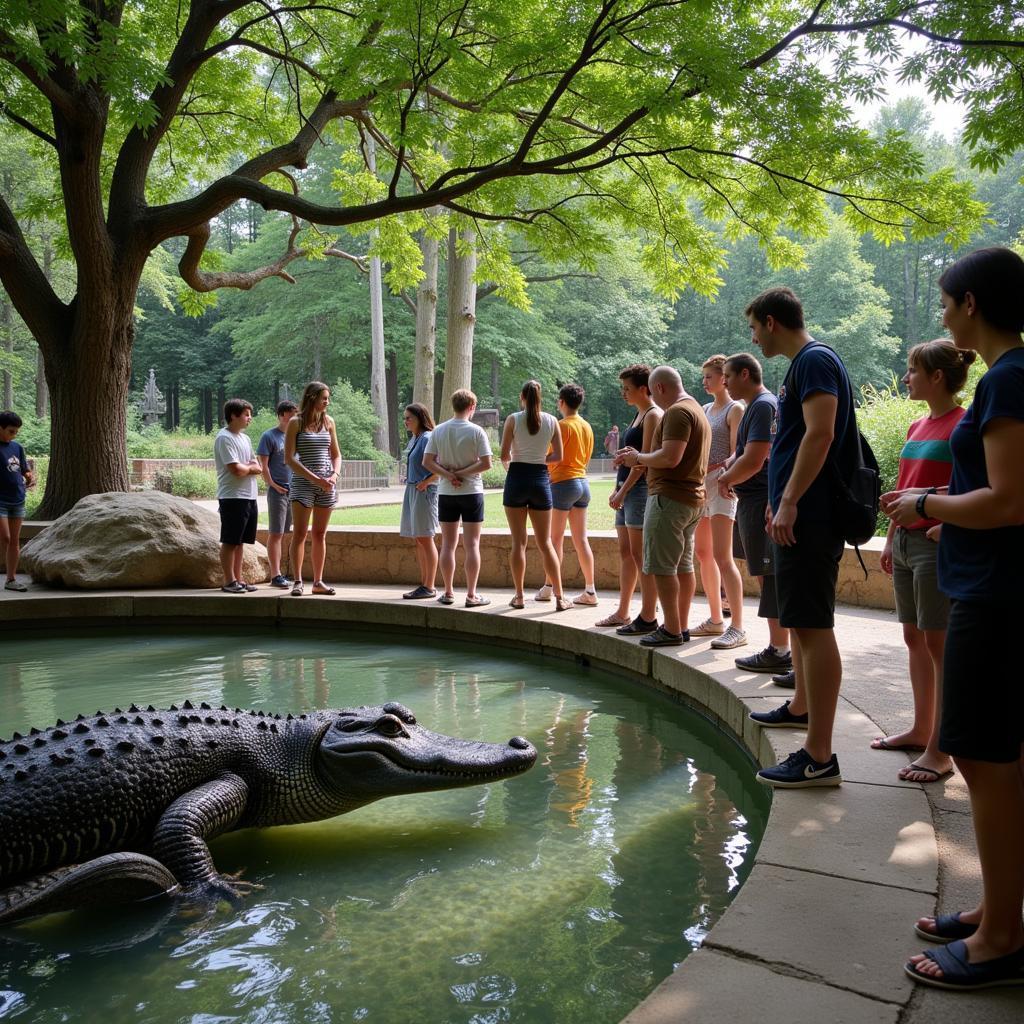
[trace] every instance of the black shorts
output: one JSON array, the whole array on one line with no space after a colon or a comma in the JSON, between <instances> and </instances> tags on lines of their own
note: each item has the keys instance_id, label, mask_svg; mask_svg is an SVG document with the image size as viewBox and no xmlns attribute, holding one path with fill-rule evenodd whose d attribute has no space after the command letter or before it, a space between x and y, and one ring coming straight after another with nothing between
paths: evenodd
<instances>
[{"instance_id":1,"label":"black shorts","mask_svg":"<svg viewBox=\"0 0 1024 1024\"><path fill-rule=\"evenodd\" d=\"M513 462L509 466L503 492L503 506L513 508L526 508L541 511L552 510L553 501L548 467L544 464Z\"/></svg>"},{"instance_id":2,"label":"black shorts","mask_svg":"<svg viewBox=\"0 0 1024 1024\"><path fill-rule=\"evenodd\" d=\"M768 499L748 498L740 496L735 520L736 532L739 537L742 556L747 561L747 573L752 576L768 576L774 572L773 555L773 545L765 529L765 512Z\"/></svg>"},{"instance_id":3,"label":"black shorts","mask_svg":"<svg viewBox=\"0 0 1024 1024\"><path fill-rule=\"evenodd\" d=\"M482 494L477 492L463 495L438 495L438 519L439 523L462 521L466 523L482 523L484 519L484 499Z\"/></svg>"},{"instance_id":4,"label":"black shorts","mask_svg":"<svg viewBox=\"0 0 1024 1024\"><path fill-rule=\"evenodd\" d=\"M819 522L801 523L798 517L794 531L796 542L793 546L774 546L775 572L780 625L787 628L830 629L834 627L835 598L839 567L845 545L842 537L837 535L832 524Z\"/></svg>"},{"instance_id":5,"label":"black shorts","mask_svg":"<svg viewBox=\"0 0 1024 1024\"><path fill-rule=\"evenodd\" d=\"M943 695L939 748L950 756L996 763L1011 763L1019 760L1024 739L1024 687L1005 646L994 640L993 625L1016 619L1006 604L955 600L951 602L944 652Z\"/></svg>"},{"instance_id":6,"label":"black shorts","mask_svg":"<svg viewBox=\"0 0 1024 1024\"><path fill-rule=\"evenodd\" d=\"M220 499L218 504L221 522L220 543L230 545L251 544L256 542L258 519L258 507L255 499Z\"/></svg>"}]
</instances>

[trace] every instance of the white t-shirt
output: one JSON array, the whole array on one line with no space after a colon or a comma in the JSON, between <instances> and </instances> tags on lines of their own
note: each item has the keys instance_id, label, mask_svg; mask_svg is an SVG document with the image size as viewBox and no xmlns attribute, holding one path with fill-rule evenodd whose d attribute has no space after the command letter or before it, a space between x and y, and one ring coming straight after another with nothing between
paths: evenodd
<instances>
[{"instance_id":1,"label":"white t-shirt","mask_svg":"<svg viewBox=\"0 0 1024 1024\"><path fill-rule=\"evenodd\" d=\"M214 450L215 463L218 481L217 495L218 499L257 499L257 482L255 474L241 477L234 475L228 467L232 462L247 467L254 457L251 441L244 432L234 433L225 427L220 430L215 439Z\"/></svg>"},{"instance_id":2,"label":"white t-shirt","mask_svg":"<svg viewBox=\"0 0 1024 1024\"><path fill-rule=\"evenodd\" d=\"M468 420L453 417L435 427L425 449L425 454L433 454L438 462L445 468L454 469L471 464L481 458L492 454L488 437L482 428ZM441 477L438 484L438 495L459 495L481 493L484 488L481 474L477 473L464 478L461 487L455 487L446 478Z\"/></svg>"},{"instance_id":3,"label":"white t-shirt","mask_svg":"<svg viewBox=\"0 0 1024 1024\"><path fill-rule=\"evenodd\" d=\"M525 410L512 414L514 424L511 451L511 461L532 464L545 464L548 451L555 433L559 429L557 419L550 413L540 412L540 428L536 434L530 434L527 422Z\"/></svg>"}]
</instances>

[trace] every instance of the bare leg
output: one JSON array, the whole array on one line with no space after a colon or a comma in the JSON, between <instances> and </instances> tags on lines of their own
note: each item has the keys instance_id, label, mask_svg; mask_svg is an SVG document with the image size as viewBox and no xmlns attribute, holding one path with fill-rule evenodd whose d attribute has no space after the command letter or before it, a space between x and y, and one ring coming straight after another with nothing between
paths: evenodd
<instances>
[{"instance_id":1,"label":"bare leg","mask_svg":"<svg viewBox=\"0 0 1024 1024\"><path fill-rule=\"evenodd\" d=\"M888 737L888 741L893 744L926 746L936 719L934 664L927 647L924 633L911 623L902 623L904 641L908 650L909 675L914 702L914 719L911 728L905 732Z\"/></svg>"},{"instance_id":2,"label":"bare leg","mask_svg":"<svg viewBox=\"0 0 1024 1024\"><path fill-rule=\"evenodd\" d=\"M814 629L800 628L790 631L797 637L804 673L804 688L809 718L805 749L815 761L826 762L832 757L832 734L842 676L842 664L833 629L818 628Z\"/></svg>"},{"instance_id":3,"label":"bare leg","mask_svg":"<svg viewBox=\"0 0 1024 1024\"><path fill-rule=\"evenodd\" d=\"M297 584L302 581L302 577L306 538L312 509L304 506L298 502L292 502L292 516L293 524L290 559L294 579Z\"/></svg>"},{"instance_id":4,"label":"bare leg","mask_svg":"<svg viewBox=\"0 0 1024 1024\"><path fill-rule=\"evenodd\" d=\"M720 573L714 558L711 521L711 517L703 516L698 521L694 537L695 552L700 568L702 589L710 607L710 619L716 623L723 622Z\"/></svg>"},{"instance_id":5,"label":"bare leg","mask_svg":"<svg viewBox=\"0 0 1024 1024\"><path fill-rule=\"evenodd\" d=\"M642 603L640 615L645 621L654 621L657 614L658 598L659 594L656 579L653 575L642 573L643 557L643 529L629 529L629 537L634 560L639 574Z\"/></svg>"},{"instance_id":6,"label":"bare leg","mask_svg":"<svg viewBox=\"0 0 1024 1024\"><path fill-rule=\"evenodd\" d=\"M459 536L459 522L440 522L442 541L439 562L440 569L444 585L444 593L448 596L452 596L456 561L456 552Z\"/></svg>"},{"instance_id":7,"label":"bare leg","mask_svg":"<svg viewBox=\"0 0 1024 1024\"><path fill-rule=\"evenodd\" d=\"M970 962L978 963L1012 953L1024 946L1024 925L1021 918L1021 909L1024 902L1024 758L1012 763L986 762L956 757L954 762L963 775L969 790L983 884L983 911L977 932L965 941ZM920 972L941 978L943 972L934 962L921 956L911 957Z\"/></svg>"},{"instance_id":8,"label":"bare leg","mask_svg":"<svg viewBox=\"0 0 1024 1024\"><path fill-rule=\"evenodd\" d=\"M233 554L232 567L234 580L242 581L243 566L244 550L244 546L240 544L236 546Z\"/></svg>"},{"instance_id":9,"label":"bare leg","mask_svg":"<svg viewBox=\"0 0 1024 1024\"><path fill-rule=\"evenodd\" d=\"M311 546L311 553L314 585L323 582L323 575L326 558L326 532L333 509L316 507L312 511Z\"/></svg>"},{"instance_id":10,"label":"bare leg","mask_svg":"<svg viewBox=\"0 0 1024 1024\"><path fill-rule=\"evenodd\" d=\"M789 631L780 625L778 618L766 618L769 634L769 642L773 647L784 650L790 648L790 642ZM763 592L765 585L765 577L760 576L755 577L759 587ZM774 578L772 581L769 585L774 585Z\"/></svg>"},{"instance_id":11,"label":"bare leg","mask_svg":"<svg viewBox=\"0 0 1024 1024\"><path fill-rule=\"evenodd\" d=\"M415 539L417 558L420 570L421 584L429 589L434 589L438 564L438 552L433 535L428 537L419 537Z\"/></svg>"},{"instance_id":12,"label":"bare leg","mask_svg":"<svg viewBox=\"0 0 1024 1024\"><path fill-rule=\"evenodd\" d=\"M523 599L526 564L527 532L527 512L525 508L510 507L506 506L504 510L509 527L511 538L509 554L509 565L515 592L515 598L519 600Z\"/></svg>"},{"instance_id":13,"label":"bare leg","mask_svg":"<svg viewBox=\"0 0 1024 1024\"><path fill-rule=\"evenodd\" d=\"M679 629L673 630L675 632L688 629L691 604L696 591L696 577L694 572L691 570L687 572L681 572L677 574L678 588L677 612L679 620Z\"/></svg>"},{"instance_id":14,"label":"bare leg","mask_svg":"<svg viewBox=\"0 0 1024 1024\"><path fill-rule=\"evenodd\" d=\"M584 580L585 590L595 590L595 564L594 557L587 534L587 507L578 508L574 507L568 513L570 530L573 544ZM558 555L561 563L561 540L559 540ZM554 511L551 525L554 530Z\"/></svg>"},{"instance_id":15,"label":"bare leg","mask_svg":"<svg viewBox=\"0 0 1024 1024\"><path fill-rule=\"evenodd\" d=\"M614 615L623 625L630 620L630 610L632 597L637 585L639 574L639 567L633 555L631 544L632 535L640 533L642 544L642 533L623 526L616 527L620 565L619 574L620 578L619 605Z\"/></svg>"},{"instance_id":16,"label":"bare leg","mask_svg":"<svg viewBox=\"0 0 1024 1024\"><path fill-rule=\"evenodd\" d=\"M558 563L561 567L563 559L564 541L565 530L570 514L569 510L562 510L553 507L550 513L550 535ZM553 585L553 581L548 577L546 572L545 584Z\"/></svg>"},{"instance_id":17,"label":"bare leg","mask_svg":"<svg viewBox=\"0 0 1024 1024\"><path fill-rule=\"evenodd\" d=\"M711 517L712 544L714 560L732 612L730 625L739 630L743 630L743 589L742 578L733 558L733 520L727 516L717 515Z\"/></svg>"},{"instance_id":18,"label":"bare leg","mask_svg":"<svg viewBox=\"0 0 1024 1024\"><path fill-rule=\"evenodd\" d=\"M931 674L923 693L919 694L915 686L914 690L915 710L915 729L918 718L922 719L929 730L924 752L914 759L914 764L943 774L952 767L952 761L938 746L941 719L943 656L946 635L944 630L922 631L923 642L930 660ZM917 772L908 765L898 773L901 779L914 782L932 782L935 778L928 772ZM919 706L919 701L923 703L923 707Z\"/></svg>"},{"instance_id":19,"label":"bare leg","mask_svg":"<svg viewBox=\"0 0 1024 1024\"><path fill-rule=\"evenodd\" d=\"M536 543L544 564L546 578L550 581L556 601L563 599L560 562L551 538L551 512L533 509L529 509L529 519L533 530Z\"/></svg>"},{"instance_id":20,"label":"bare leg","mask_svg":"<svg viewBox=\"0 0 1024 1024\"><path fill-rule=\"evenodd\" d=\"M20 558L20 532L23 520L19 518L5 518L0 521L0 542L6 547L5 563L8 580L15 580Z\"/></svg>"},{"instance_id":21,"label":"bare leg","mask_svg":"<svg viewBox=\"0 0 1024 1024\"><path fill-rule=\"evenodd\" d=\"M795 677L795 685L794 694L790 701L790 711L797 716L808 712L806 694L807 671L803 659L803 653L801 648L799 630L790 628L789 634Z\"/></svg>"},{"instance_id":22,"label":"bare leg","mask_svg":"<svg viewBox=\"0 0 1024 1024\"><path fill-rule=\"evenodd\" d=\"M241 546L237 545L230 545L222 543L219 550L224 585L226 586L232 583L236 577L234 574L234 562L235 548Z\"/></svg>"},{"instance_id":23,"label":"bare leg","mask_svg":"<svg viewBox=\"0 0 1024 1024\"><path fill-rule=\"evenodd\" d=\"M681 633L681 628L679 615L680 597L680 576L674 573L670 575L654 575L658 597L662 608L664 629L671 633Z\"/></svg>"},{"instance_id":24,"label":"bare leg","mask_svg":"<svg viewBox=\"0 0 1024 1024\"><path fill-rule=\"evenodd\" d=\"M481 565L480 546L480 537L483 523L467 523L463 522L463 540L465 551L465 570L467 581L467 597L477 597L477 584L479 577Z\"/></svg>"},{"instance_id":25,"label":"bare leg","mask_svg":"<svg viewBox=\"0 0 1024 1024\"><path fill-rule=\"evenodd\" d=\"M267 540L267 546L268 558L270 566L270 574L272 579L280 575L281 571L280 563L281 557L283 534L277 533L269 533Z\"/></svg>"}]
</instances>

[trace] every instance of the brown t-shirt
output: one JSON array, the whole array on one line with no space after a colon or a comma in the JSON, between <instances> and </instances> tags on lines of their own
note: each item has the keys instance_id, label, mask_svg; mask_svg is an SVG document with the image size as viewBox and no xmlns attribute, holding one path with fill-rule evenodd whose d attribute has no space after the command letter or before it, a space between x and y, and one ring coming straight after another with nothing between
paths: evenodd
<instances>
[{"instance_id":1,"label":"brown t-shirt","mask_svg":"<svg viewBox=\"0 0 1024 1024\"><path fill-rule=\"evenodd\" d=\"M693 506L703 505L705 498L704 478L708 467L711 438L711 429L702 408L693 398L688 396L667 409L655 430L651 450L662 448L663 441L685 441L686 445L682 458L675 467L667 468L648 467L647 472L649 494L663 496Z\"/></svg>"}]
</instances>

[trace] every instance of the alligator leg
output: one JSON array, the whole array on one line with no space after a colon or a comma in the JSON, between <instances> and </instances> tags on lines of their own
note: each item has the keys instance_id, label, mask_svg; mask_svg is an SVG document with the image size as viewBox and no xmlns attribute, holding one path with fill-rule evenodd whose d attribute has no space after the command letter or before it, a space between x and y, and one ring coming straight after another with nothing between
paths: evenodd
<instances>
[{"instance_id":1,"label":"alligator leg","mask_svg":"<svg viewBox=\"0 0 1024 1024\"><path fill-rule=\"evenodd\" d=\"M208 841L234 828L244 813L248 797L248 786L240 776L229 772L184 794L174 801L161 818L154 831L153 850L156 857L173 871L187 894L235 900L259 887L231 876L217 874L208 846Z\"/></svg>"},{"instance_id":2,"label":"alligator leg","mask_svg":"<svg viewBox=\"0 0 1024 1024\"><path fill-rule=\"evenodd\" d=\"M148 856L131 852L118 852L99 857L79 865L70 865L24 880L0 893L0 923L5 925L42 914L74 910L90 905L137 901L169 892L177 887L177 880L161 863Z\"/></svg>"}]
</instances>

